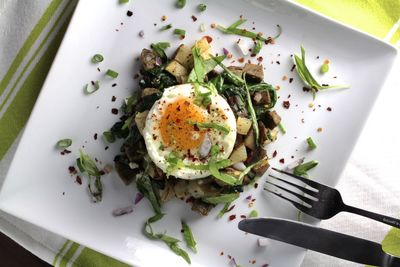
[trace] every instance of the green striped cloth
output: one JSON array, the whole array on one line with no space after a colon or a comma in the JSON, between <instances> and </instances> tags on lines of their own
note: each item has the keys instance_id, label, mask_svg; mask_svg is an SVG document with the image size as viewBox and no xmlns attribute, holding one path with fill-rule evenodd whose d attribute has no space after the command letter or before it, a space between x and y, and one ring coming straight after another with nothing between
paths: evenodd
<instances>
[{"instance_id":1,"label":"green striped cloth","mask_svg":"<svg viewBox=\"0 0 400 267\"><path fill-rule=\"evenodd\" d=\"M0 0L0 66L0 186L4 177L19 140L20 135L29 116L62 39L76 4L78 0L43 0L39 1L9 0ZM117 267L126 265L71 241L58 236L6 214L0 211L0 230L36 255L55 266L94 266L98 267L105 266ZM376 36L399 47L400 32L399 28L400 0L327 0L323 1L311 0L297 0L302 4L333 18ZM392 230L384 239L384 247L400 256L400 230Z\"/></svg>"}]
</instances>

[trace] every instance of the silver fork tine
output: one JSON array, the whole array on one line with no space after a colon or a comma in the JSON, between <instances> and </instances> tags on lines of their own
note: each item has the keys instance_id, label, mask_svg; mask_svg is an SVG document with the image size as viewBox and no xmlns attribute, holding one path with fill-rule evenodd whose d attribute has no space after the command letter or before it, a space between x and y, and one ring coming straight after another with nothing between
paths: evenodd
<instances>
[{"instance_id":1,"label":"silver fork tine","mask_svg":"<svg viewBox=\"0 0 400 267\"><path fill-rule=\"evenodd\" d=\"M298 176L282 170L278 169L277 169L273 167L272 169L276 171L287 175L297 179L310 186L316 189L319 189L325 187L325 186L318 183L309 179L303 178L305 177Z\"/></svg>"},{"instance_id":2,"label":"silver fork tine","mask_svg":"<svg viewBox=\"0 0 400 267\"><path fill-rule=\"evenodd\" d=\"M311 209L305 206L290 199L282 195L272 191L266 188L263 189L283 199L288 201L298 209L301 211L303 211L305 213L309 213Z\"/></svg>"},{"instance_id":3,"label":"silver fork tine","mask_svg":"<svg viewBox=\"0 0 400 267\"><path fill-rule=\"evenodd\" d=\"M304 192L309 195L314 197L318 197L318 192L316 192L312 190L310 190L304 187L293 183L277 177L273 175L269 174L269 176L280 181L290 185Z\"/></svg>"},{"instance_id":4,"label":"silver fork tine","mask_svg":"<svg viewBox=\"0 0 400 267\"><path fill-rule=\"evenodd\" d=\"M276 184L272 183L268 181L265 182L269 184L270 184L282 190L295 196L306 203L312 206L315 201L302 195L287 189L283 187Z\"/></svg>"}]
</instances>

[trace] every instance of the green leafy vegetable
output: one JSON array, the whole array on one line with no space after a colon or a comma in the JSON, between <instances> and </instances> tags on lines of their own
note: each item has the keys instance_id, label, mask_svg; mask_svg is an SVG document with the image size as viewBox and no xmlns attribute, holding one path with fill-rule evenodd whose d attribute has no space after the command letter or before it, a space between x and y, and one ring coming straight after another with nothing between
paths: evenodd
<instances>
[{"instance_id":1,"label":"green leafy vegetable","mask_svg":"<svg viewBox=\"0 0 400 267\"><path fill-rule=\"evenodd\" d=\"M119 73L111 69L109 69L106 71L106 75L110 77L115 79L116 78L118 77Z\"/></svg>"},{"instance_id":2,"label":"green leafy vegetable","mask_svg":"<svg viewBox=\"0 0 400 267\"><path fill-rule=\"evenodd\" d=\"M284 125L280 122L278 125L279 128L282 133L282 134L286 134L286 129Z\"/></svg>"},{"instance_id":3,"label":"green leafy vegetable","mask_svg":"<svg viewBox=\"0 0 400 267\"><path fill-rule=\"evenodd\" d=\"M204 60L199 54L197 51L195 55L194 53L194 66L196 66L196 61L201 61L197 63L197 68L200 68L200 70L197 70L198 72L196 72L195 68L191 71L188 77L188 82L196 82L203 83L205 78L205 75L211 71L227 57L224 55L219 56L215 57L215 59L212 58ZM202 76L198 77L197 73ZM193 55L193 50L192 53Z\"/></svg>"},{"instance_id":4,"label":"green leafy vegetable","mask_svg":"<svg viewBox=\"0 0 400 267\"><path fill-rule=\"evenodd\" d=\"M249 215L249 216L247 217L252 218L258 217L258 211L256 210L252 210Z\"/></svg>"},{"instance_id":5,"label":"green leafy vegetable","mask_svg":"<svg viewBox=\"0 0 400 267\"><path fill-rule=\"evenodd\" d=\"M100 54L96 54L92 57L91 61L94 63L99 63L103 61L104 59L104 57Z\"/></svg>"},{"instance_id":6,"label":"green leafy vegetable","mask_svg":"<svg viewBox=\"0 0 400 267\"><path fill-rule=\"evenodd\" d=\"M98 90L100 88L99 81L93 81L92 80L91 85L87 84L84 86L84 93L87 94L91 94Z\"/></svg>"},{"instance_id":7,"label":"green leafy vegetable","mask_svg":"<svg viewBox=\"0 0 400 267\"><path fill-rule=\"evenodd\" d=\"M320 71L323 75L324 74L328 72L329 70L329 64L324 63L322 66L321 64Z\"/></svg>"},{"instance_id":8,"label":"green leafy vegetable","mask_svg":"<svg viewBox=\"0 0 400 267\"><path fill-rule=\"evenodd\" d=\"M307 66L306 67L305 56L305 51L303 47L301 45L301 59L299 56L295 55L294 56L296 67L297 72L299 76L306 85L311 89L313 96L314 99L318 91L332 88L333 89L341 89L350 88L350 86L348 85L322 85L317 82L310 72Z\"/></svg>"},{"instance_id":9,"label":"green leafy vegetable","mask_svg":"<svg viewBox=\"0 0 400 267\"><path fill-rule=\"evenodd\" d=\"M207 6L204 4L199 4L197 7L197 8L200 12L204 12L206 10Z\"/></svg>"},{"instance_id":10,"label":"green leafy vegetable","mask_svg":"<svg viewBox=\"0 0 400 267\"><path fill-rule=\"evenodd\" d=\"M152 43L151 46L151 47L155 53L163 59L166 59L167 57L165 50L170 47L170 43L168 42L160 42L156 43Z\"/></svg>"},{"instance_id":11,"label":"green leafy vegetable","mask_svg":"<svg viewBox=\"0 0 400 267\"><path fill-rule=\"evenodd\" d=\"M158 194L158 192L154 187L152 182L149 176L145 171L141 176L136 179L136 184L138 189L150 202L156 214L160 214L161 212L161 203L160 198Z\"/></svg>"},{"instance_id":12,"label":"green leafy vegetable","mask_svg":"<svg viewBox=\"0 0 400 267\"><path fill-rule=\"evenodd\" d=\"M217 179L229 185L236 185L240 183L240 180L235 177L219 171L220 168L215 159L211 158L209 162L209 170L212 176L213 176Z\"/></svg>"},{"instance_id":13,"label":"green leafy vegetable","mask_svg":"<svg viewBox=\"0 0 400 267\"><path fill-rule=\"evenodd\" d=\"M188 77L188 82L194 82L203 83L205 78L206 73L205 64L203 59L200 54L200 50L198 48L194 47L192 49L193 61L194 59L193 75ZM194 77L191 76L195 75Z\"/></svg>"},{"instance_id":14,"label":"green leafy vegetable","mask_svg":"<svg viewBox=\"0 0 400 267\"><path fill-rule=\"evenodd\" d=\"M116 139L114 135L111 131L104 131L103 134L105 140L109 143L113 143L117 140Z\"/></svg>"},{"instance_id":15,"label":"green leafy vegetable","mask_svg":"<svg viewBox=\"0 0 400 267\"><path fill-rule=\"evenodd\" d=\"M163 31L168 30L172 28L172 24L168 24L160 28L160 31Z\"/></svg>"},{"instance_id":16,"label":"green leafy vegetable","mask_svg":"<svg viewBox=\"0 0 400 267\"><path fill-rule=\"evenodd\" d=\"M317 146L311 137L308 137L306 140L308 144L309 149L310 149L312 150L317 148Z\"/></svg>"},{"instance_id":17,"label":"green leafy vegetable","mask_svg":"<svg viewBox=\"0 0 400 267\"><path fill-rule=\"evenodd\" d=\"M62 149L67 148L72 145L72 139L66 138L68 139L62 139L57 142L56 145L57 148Z\"/></svg>"},{"instance_id":18,"label":"green leafy vegetable","mask_svg":"<svg viewBox=\"0 0 400 267\"><path fill-rule=\"evenodd\" d=\"M175 29L174 30L174 34L177 35L184 37L186 35L186 31L182 29L177 28Z\"/></svg>"},{"instance_id":19,"label":"green leafy vegetable","mask_svg":"<svg viewBox=\"0 0 400 267\"><path fill-rule=\"evenodd\" d=\"M147 220L144 226L143 232L147 238L154 240L160 240L164 242L176 255L181 256L184 260L190 264L191 262L190 258L187 252L179 247L178 243L181 241L173 237L169 236L164 233L154 233L151 223L158 221L163 218L164 214L158 213L152 217Z\"/></svg>"},{"instance_id":20,"label":"green leafy vegetable","mask_svg":"<svg viewBox=\"0 0 400 267\"><path fill-rule=\"evenodd\" d=\"M196 125L197 127L201 129L206 128L211 128L224 133L224 134L228 134L230 131L229 127L226 127L220 124L211 122L207 123L197 122L188 121L188 123L192 125Z\"/></svg>"},{"instance_id":21,"label":"green leafy vegetable","mask_svg":"<svg viewBox=\"0 0 400 267\"><path fill-rule=\"evenodd\" d=\"M182 220L181 222L183 233L184 239L188 247L192 249L195 252L197 252L196 246L196 242L194 238L193 234L191 230L186 222Z\"/></svg>"},{"instance_id":22,"label":"green leafy vegetable","mask_svg":"<svg viewBox=\"0 0 400 267\"><path fill-rule=\"evenodd\" d=\"M102 189L103 189L101 181L101 175L99 169L97 168L96 163L92 160L88 154L86 154L81 148L80 153L80 157L75 160L80 171L80 172L85 173L88 175L89 179L88 187L91 194L96 202L100 202L102 199ZM94 182L93 180L94 177Z\"/></svg>"},{"instance_id":23,"label":"green leafy vegetable","mask_svg":"<svg viewBox=\"0 0 400 267\"><path fill-rule=\"evenodd\" d=\"M247 102L247 107L251 117L253 130L254 132L256 143L259 144L259 130L258 123L255 111L253 106L249 89L246 83L245 83Z\"/></svg>"},{"instance_id":24,"label":"green leafy vegetable","mask_svg":"<svg viewBox=\"0 0 400 267\"><path fill-rule=\"evenodd\" d=\"M294 168L293 174L300 176L303 176L308 177L308 173L307 172L318 165L319 162L314 160L299 165Z\"/></svg>"},{"instance_id":25,"label":"green leafy vegetable","mask_svg":"<svg viewBox=\"0 0 400 267\"><path fill-rule=\"evenodd\" d=\"M239 193L231 193L229 194L224 194L219 196L211 197L206 197L202 198L203 201L212 204L229 203L233 202L235 200L239 197Z\"/></svg>"},{"instance_id":26,"label":"green leafy vegetable","mask_svg":"<svg viewBox=\"0 0 400 267\"><path fill-rule=\"evenodd\" d=\"M177 0L176 2L176 6L179 8L183 8L186 4L186 0Z\"/></svg>"}]
</instances>

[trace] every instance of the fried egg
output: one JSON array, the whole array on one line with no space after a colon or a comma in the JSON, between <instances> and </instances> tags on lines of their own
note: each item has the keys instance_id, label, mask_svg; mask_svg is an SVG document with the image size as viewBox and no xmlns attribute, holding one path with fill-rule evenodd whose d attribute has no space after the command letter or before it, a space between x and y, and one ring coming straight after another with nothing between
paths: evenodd
<instances>
[{"instance_id":1,"label":"fried egg","mask_svg":"<svg viewBox=\"0 0 400 267\"><path fill-rule=\"evenodd\" d=\"M201 165L206 165L210 159L211 155L210 150L212 146L218 146L219 152L216 156L218 160L228 158L232 151L235 143L236 135L236 122L235 117L230 107L224 98L215 92L211 92L209 88L199 86L196 91L194 85L190 84L184 84L175 86L165 89L161 98L154 103L147 116L143 133L144 138L148 153L153 162L161 169L169 175L183 179L194 179L206 177L210 175L208 170L200 170L188 166ZM209 94L208 103L199 103L199 92L203 94ZM171 158L178 159L181 164L171 170Z\"/></svg>"}]
</instances>

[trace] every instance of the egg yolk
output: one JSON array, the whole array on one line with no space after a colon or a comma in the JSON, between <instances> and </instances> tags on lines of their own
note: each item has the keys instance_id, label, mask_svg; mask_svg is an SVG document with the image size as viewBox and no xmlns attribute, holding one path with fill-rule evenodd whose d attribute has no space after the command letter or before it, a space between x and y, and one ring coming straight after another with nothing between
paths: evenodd
<instances>
[{"instance_id":1,"label":"egg yolk","mask_svg":"<svg viewBox=\"0 0 400 267\"><path fill-rule=\"evenodd\" d=\"M191 102L191 100L182 98L172 103L168 104L162 116L160 123L160 131L163 142L165 146L172 146L177 149L181 150L185 152L189 149L198 148L203 141L205 134L204 130L200 130L195 126L189 122L205 122L201 109L196 105Z\"/></svg>"}]
</instances>

